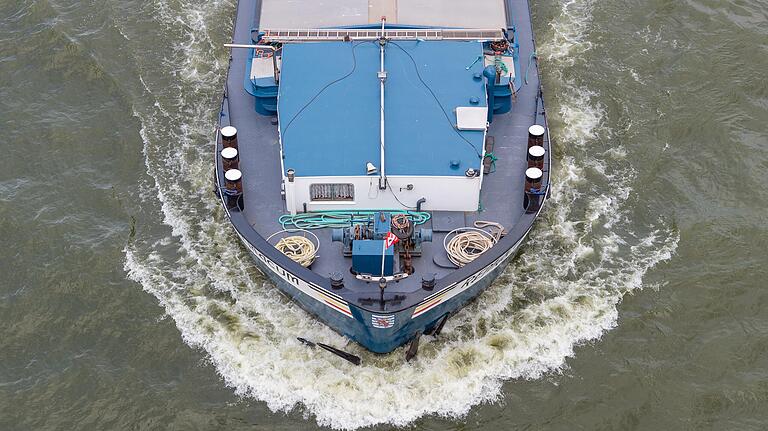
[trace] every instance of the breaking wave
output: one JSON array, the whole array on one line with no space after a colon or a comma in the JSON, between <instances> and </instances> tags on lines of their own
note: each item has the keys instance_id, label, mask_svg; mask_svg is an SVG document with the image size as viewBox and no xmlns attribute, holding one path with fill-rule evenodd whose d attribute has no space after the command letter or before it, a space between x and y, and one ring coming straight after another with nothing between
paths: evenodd
<instances>
[{"instance_id":1,"label":"breaking wave","mask_svg":"<svg viewBox=\"0 0 768 431\"><path fill-rule=\"evenodd\" d=\"M404 363L402 348L389 355L372 355L321 324L284 297L256 270L247 253L240 246L211 193L211 143L227 56L219 46L230 32L234 5L228 1L157 1L151 10L163 29L170 56L158 66L149 62L137 64L146 101L133 107L140 124L148 180L142 186L142 206L148 207L148 222L125 249L125 268L130 278L156 297L189 345L203 350L227 385L240 396L264 401L272 411L298 411L324 425L343 430L379 424L406 425L427 414L459 418L477 404L501 399L503 382L512 379L534 379L563 369L575 346L597 338L617 324L617 306L625 294L642 287L643 276L651 267L674 254L678 235L661 221L642 229L631 223L630 205L634 173L621 146L597 153L598 143L611 137L597 94L575 78L568 78L560 71L580 66L578 57L592 48L588 41L592 2L564 1L552 24L552 32L541 37L540 56L546 70L562 79L548 89L549 102L560 114L553 130L557 148L552 199L522 253L488 291L449 321L439 339L424 337L417 362ZM357 368L333 356L313 354L297 342L295 337L309 334L315 340L341 347L363 357L363 365Z\"/></svg>"}]
</instances>

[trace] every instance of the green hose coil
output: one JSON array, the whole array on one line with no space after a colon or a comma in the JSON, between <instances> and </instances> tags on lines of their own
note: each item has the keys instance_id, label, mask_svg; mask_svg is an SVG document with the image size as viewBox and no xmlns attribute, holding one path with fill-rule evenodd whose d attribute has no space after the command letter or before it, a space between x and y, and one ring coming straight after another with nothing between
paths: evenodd
<instances>
[{"instance_id":1,"label":"green hose coil","mask_svg":"<svg viewBox=\"0 0 768 431\"><path fill-rule=\"evenodd\" d=\"M308 230L328 228L342 228L351 226L358 223L365 223L373 221L374 214L382 211L319 211L317 212L300 213L293 215L287 214L279 217L278 221L284 229L301 229ZM394 210L392 211L384 211L393 214L391 215L404 214L409 216L415 225L420 225L428 222L431 218L431 214L427 212Z\"/></svg>"}]
</instances>

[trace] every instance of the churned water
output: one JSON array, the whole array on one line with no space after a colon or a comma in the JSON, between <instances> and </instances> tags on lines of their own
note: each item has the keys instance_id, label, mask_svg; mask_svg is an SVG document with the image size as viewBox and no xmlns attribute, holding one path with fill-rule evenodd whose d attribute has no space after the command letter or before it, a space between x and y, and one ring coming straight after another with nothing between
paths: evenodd
<instances>
[{"instance_id":1,"label":"churned water","mask_svg":"<svg viewBox=\"0 0 768 431\"><path fill-rule=\"evenodd\" d=\"M546 0L531 3L555 147L554 187L550 203L522 253L487 292L449 321L439 339L425 337L417 362L404 363L402 349L388 355L372 355L323 326L278 293L255 268L230 229L211 192L211 145L226 69L235 2L194 0L112 1L7 0L0 2L0 125L4 150L0 165L0 429L310 429L320 427L340 429L409 427L419 429L765 429L768 425L768 216L768 4L764 0L692 1ZM305 336L350 350L364 359L361 368L304 348L294 338Z\"/></svg>"}]
</instances>

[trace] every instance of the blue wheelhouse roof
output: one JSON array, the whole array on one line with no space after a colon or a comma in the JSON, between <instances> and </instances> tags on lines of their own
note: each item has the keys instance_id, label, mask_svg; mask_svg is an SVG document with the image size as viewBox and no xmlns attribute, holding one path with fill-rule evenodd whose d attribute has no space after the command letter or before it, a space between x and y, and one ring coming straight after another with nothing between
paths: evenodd
<instances>
[{"instance_id":1,"label":"blue wheelhouse roof","mask_svg":"<svg viewBox=\"0 0 768 431\"><path fill-rule=\"evenodd\" d=\"M358 176L366 174L366 161L379 166L380 154L379 149L380 112L378 71L380 62L378 42L357 42L286 43L283 48L278 107L285 169L294 169L297 176ZM483 72L482 43L453 41L392 41L387 44L385 67L388 75L385 87L385 120L386 174L414 176L463 176L467 168L480 169L484 131L457 131L455 108L462 106L487 106L484 81L474 76ZM459 161L459 167L452 167L452 161Z\"/></svg>"}]
</instances>

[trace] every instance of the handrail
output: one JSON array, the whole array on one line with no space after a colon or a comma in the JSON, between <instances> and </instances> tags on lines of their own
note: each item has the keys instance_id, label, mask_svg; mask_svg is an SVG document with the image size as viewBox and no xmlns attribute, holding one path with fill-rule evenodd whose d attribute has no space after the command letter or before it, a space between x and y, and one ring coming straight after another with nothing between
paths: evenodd
<instances>
[{"instance_id":1,"label":"handrail","mask_svg":"<svg viewBox=\"0 0 768 431\"><path fill-rule=\"evenodd\" d=\"M398 40L478 40L495 41L504 39L504 32L499 29L449 29L429 28L427 29L303 29L262 29L261 37L272 42L296 42L319 41L368 40L377 40L381 38L383 31L385 39Z\"/></svg>"},{"instance_id":2,"label":"handrail","mask_svg":"<svg viewBox=\"0 0 768 431\"><path fill-rule=\"evenodd\" d=\"M277 49L273 46L269 45L247 44L224 44L225 47L230 48L260 49L264 49L272 51L273 68L273 72L275 83L279 85L279 71L277 63L276 54Z\"/></svg>"}]
</instances>

